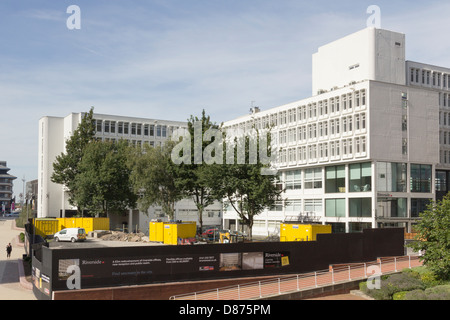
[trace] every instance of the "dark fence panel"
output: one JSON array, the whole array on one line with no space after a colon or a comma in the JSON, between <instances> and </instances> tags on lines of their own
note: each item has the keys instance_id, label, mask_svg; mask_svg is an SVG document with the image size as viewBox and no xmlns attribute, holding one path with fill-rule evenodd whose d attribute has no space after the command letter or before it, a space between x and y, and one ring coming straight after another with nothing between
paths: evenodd
<instances>
[{"instance_id":1,"label":"dark fence panel","mask_svg":"<svg viewBox=\"0 0 450 320\"><path fill-rule=\"evenodd\" d=\"M404 228L390 228L388 229L368 229L361 233L343 234L328 234L318 235L316 242L279 242L176 246L107 247L55 249L42 247L42 262L32 260L39 271L35 278L44 277L46 287L35 288L35 291L50 297L53 290L66 290L78 282L81 289L97 288L182 281L191 281L277 275L299 273L327 269L330 264L370 261L382 256L400 256L404 254ZM37 279L34 284L42 284L42 279Z\"/></svg>"}]
</instances>

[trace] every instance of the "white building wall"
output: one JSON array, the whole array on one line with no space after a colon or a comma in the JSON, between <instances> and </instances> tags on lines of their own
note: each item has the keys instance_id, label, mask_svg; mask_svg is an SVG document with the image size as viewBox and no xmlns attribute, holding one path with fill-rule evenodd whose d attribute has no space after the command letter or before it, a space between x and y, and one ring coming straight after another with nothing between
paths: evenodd
<instances>
[{"instance_id":1,"label":"white building wall","mask_svg":"<svg viewBox=\"0 0 450 320\"><path fill-rule=\"evenodd\" d=\"M438 118L439 114L438 93L431 91L379 82L371 82L370 91L370 125L371 129L370 141L371 158L379 160L394 162L407 161L417 163L439 163L439 127ZM407 139L408 151L404 156L402 151L403 139ZM403 107L402 93L407 94L407 108ZM402 131L403 116L406 116L407 131Z\"/></svg>"},{"instance_id":2,"label":"white building wall","mask_svg":"<svg viewBox=\"0 0 450 320\"><path fill-rule=\"evenodd\" d=\"M53 163L57 156L60 155L64 147L63 131L64 125L62 118L52 117L45 117L40 119L39 124L39 145L38 168L38 187L39 191L37 211L38 218L47 217L59 217L60 203L59 199L62 197L62 188L58 185L51 182L51 176L53 172Z\"/></svg>"},{"instance_id":3,"label":"white building wall","mask_svg":"<svg viewBox=\"0 0 450 320\"><path fill-rule=\"evenodd\" d=\"M374 80L398 84L405 84L405 35L387 30L368 28L355 33L330 43L319 48L317 53L313 55L312 63L313 67L312 82L312 96L317 95L321 91L328 91L335 87L341 87L349 85L350 83L368 80Z\"/></svg>"},{"instance_id":4,"label":"white building wall","mask_svg":"<svg viewBox=\"0 0 450 320\"><path fill-rule=\"evenodd\" d=\"M38 218L60 217L61 213L65 217L65 210L76 210L68 202L68 195L64 186L51 182L51 176L53 172L53 164L57 156L65 152L66 140L70 138L81 122L84 113L72 113L65 117L42 117L39 122L39 161L38 169L39 181ZM156 146L163 144L168 139L173 130L187 127L186 123L182 122L128 117L98 114L94 114L94 119L102 122L102 130L96 133L96 138L101 140L116 141L123 139L142 144L146 142L151 143ZM114 226L120 229L124 222L131 226L144 232L148 232L148 225L151 219L163 219L160 207L151 207L147 213L132 212L122 216L111 217ZM175 219L186 221L198 221L198 216L193 200L186 199L177 203ZM220 201L205 209L203 220L204 225L216 226L221 225L222 217L222 205ZM144 125L166 126L166 136L157 136L156 127L153 136L144 134ZM128 134L119 134L117 125L120 122L130 124ZM115 133L104 131L105 120L116 123ZM142 125L140 134L131 132L132 123Z\"/></svg>"},{"instance_id":5,"label":"white building wall","mask_svg":"<svg viewBox=\"0 0 450 320\"><path fill-rule=\"evenodd\" d=\"M279 224L291 215L305 214L312 211L320 223L343 223L347 232L359 224L375 227L382 225L403 225L409 229L414 220L411 214L414 199L435 199L434 172L439 159L439 125L443 129L450 126L450 95L443 91L450 87L450 76L443 78L446 70L434 68L442 74L441 83L436 79L435 87L420 87L408 85L408 67L425 68L419 63L405 63L405 35L391 31L369 28L321 47L313 57L313 97L229 121L224 124L226 128L236 129L241 128L248 129L254 124L258 129L268 124L274 125L272 130L279 153L276 165L280 172L281 180L285 182L286 173L295 170L301 171L301 188L297 190L288 190L283 193L283 198L298 205L294 212L284 203L275 210L266 210L256 218L253 234L265 236L279 233ZM378 183L383 182L382 176L394 179L386 172L377 172L377 162L398 163L407 171L400 178L406 190L393 192L378 192ZM410 190L412 164L424 165L433 168L429 192L414 192ZM350 190L350 169L352 165L370 163L371 180L369 190ZM326 167L340 165L345 167L345 188L337 193L325 193ZM301 131L306 127L314 126L318 131L321 124L327 124L328 134L311 137L308 130L306 139L300 138L291 142L289 136L290 130ZM292 148L302 149L317 146L317 151L324 146L329 149L324 157L312 156L309 152L291 161L286 153ZM371 207L370 217L351 217L351 206L359 199L369 200ZM326 216L326 202L333 199L345 200L345 215L338 217ZM322 187L315 189L305 188L305 170L320 169ZM227 208L224 217L224 227L238 228L238 217L232 208ZM392 200L402 201L402 210L408 210L398 215L390 206ZM321 114L318 107L327 103L328 110L327 114ZM333 102L340 101L340 110L330 109ZM450 129L447 136L449 164L450 160ZM340 125L340 133L332 133L332 125ZM294 121L289 121L292 110L298 110ZM340 154L333 155L332 146L340 148ZM352 130L345 130L343 126L347 126L352 122ZM305 105L307 116L302 115ZM352 109L347 106L351 99ZM309 113L314 108L314 116ZM361 102L364 93L365 103ZM449 102L444 108L443 102ZM346 101L347 108L342 107ZM348 151L351 144L352 150Z\"/></svg>"}]
</instances>

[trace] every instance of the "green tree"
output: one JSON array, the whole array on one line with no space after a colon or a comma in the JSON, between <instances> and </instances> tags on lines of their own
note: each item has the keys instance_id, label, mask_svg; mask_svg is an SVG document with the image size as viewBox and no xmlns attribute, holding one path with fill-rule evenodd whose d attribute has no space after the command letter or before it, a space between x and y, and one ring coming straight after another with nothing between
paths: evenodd
<instances>
[{"instance_id":1,"label":"green tree","mask_svg":"<svg viewBox=\"0 0 450 320\"><path fill-rule=\"evenodd\" d=\"M210 181L214 181L217 186L214 190L217 196L225 200L238 214L242 223L248 227L249 237L252 238L252 229L255 217L261 213L266 209L274 206L276 201L280 201L282 191L276 185L277 176L274 174L268 174L271 170L270 163L265 163L261 157L261 152L255 152L263 148L267 148L267 154L271 155L270 138L270 132L267 134L269 143L261 146L262 140L259 135L255 137L236 138L232 147L234 150L234 163L231 164L226 162L213 172L214 176L210 176ZM245 151L245 157L240 157L239 148ZM226 147L227 153L232 148ZM225 145L233 142L228 140ZM251 147L252 143L256 148Z\"/></svg>"},{"instance_id":2,"label":"green tree","mask_svg":"<svg viewBox=\"0 0 450 320\"><path fill-rule=\"evenodd\" d=\"M74 195L74 200L80 207L89 211L90 215L94 215L107 216L108 213L122 213L128 208L134 208L137 198L131 187L130 177L131 171L127 165L128 154L129 150L127 141L122 140L117 143L94 141L88 144L84 151L83 157L78 167L79 172L75 178L74 184L77 191Z\"/></svg>"},{"instance_id":3,"label":"green tree","mask_svg":"<svg viewBox=\"0 0 450 320\"><path fill-rule=\"evenodd\" d=\"M210 116L206 116L205 110L203 110L201 118L191 116L188 122L188 130L191 141L191 149L190 160L180 164L177 169L178 173L178 185L186 196L192 198L197 208L199 225L200 229L203 227L203 213L206 208L218 200L216 194L213 190L215 186L211 184L210 178L214 173L214 171L217 166L213 164L208 164L204 162L203 155L204 151L210 143L208 140L215 140L207 138L204 133L211 129L215 129L218 131L219 127L215 124L211 122ZM202 157L198 157L199 152ZM197 150L197 160L196 157L196 149Z\"/></svg>"},{"instance_id":4,"label":"green tree","mask_svg":"<svg viewBox=\"0 0 450 320\"><path fill-rule=\"evenodd\" d=\"M153 205L158 205L162 207L162 211L172 220L175 212L175 203L185 197L177 183L178 179L177 172L178 174L177 165L172 162L171 153L175 143L171 141L167 141L163 147L152 147L147 144L142 147L136 147L130 155L128 163L131 173L131 179L133 191L138 195L138 206L141 211L147 212L149 207Z\"/></svg>"},{"instance_id":5,"label":"green tree","mask_svg":"<svg viewBox=\"0 0 450 320\"><path fill-rule=\"evenodd\" d=\"M422 258L425 265L428 266L437 277L443 280L450 280L450 194L448 194L442 200L430 205L427 210L420 214L420 219L415 228L417 231L416 241L411 245L416 251L421 250L425 253Z\"/></svg>"},{"instance_id":6,"label":"green tree","mask_svg":"<svg viewBox=\"0 0 450 320\"><path fill-rule=\"evenodd\" d=\"M96 130L95 129L93 114L94 108L92 107L89 112L84 115L81 122L70 138L66 142L66 152L59 155L53 164L53 173L50 180L55 183L64 185L67 188L69 196L69 203L79 209L75 199L76 190L75 181L76 176L80 173L79 166L83 156L86 146L94 140Z\"/></svg>"}]
</instances>

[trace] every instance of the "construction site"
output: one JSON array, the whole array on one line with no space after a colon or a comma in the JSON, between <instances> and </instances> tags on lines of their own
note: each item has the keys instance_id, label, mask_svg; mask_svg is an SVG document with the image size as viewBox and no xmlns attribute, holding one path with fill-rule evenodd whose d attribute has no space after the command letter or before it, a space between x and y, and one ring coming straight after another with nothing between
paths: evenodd
<instances>
[{"instance_id":1,"label":"construction site","mask_svg":"<svg viewBox=\"0 0 450 320\"><path fill-rule=\"evenodd\" d=\"M251 299L259 299L284 295L287 291L283 288L289 279L299 279L299 275L310 275L315 272L317 288L322 287L329 280L329 285L341 284L342 271L336 266L344 266L345 279L353 284L354 274L358 279L371 274L366 271L371 262L382 266L389 256L396 260L388 262L398 267L405 261L405 236L403 228L367 229L359 233L332 233L331 226L316 224L306 224L299 221L285 221L280 227L279 237L270 241L250 240L242 233L225 230L209 229L199 233L195 222L168 222L150 221L148 236L141 233L127 233L107 229L108 221L103 218L66 218L62 219L34 219L32 227L26 228L35 239L35 243L32 247L33 292L38 299L86 299L87 295L93 299L136 299L159 300L191 298L209 297L209 295L197 296L197 292L212 290L219 294L217 298L230 296L220 293L219 288L238 286L239 298L250 298L240 292L243 287L257 281L259 285L272 281L279 282L278 294L262 294L269 287L260 288L261 294ZM82 242L70 243L56 242L51 236L65 228L85 228L88 235ZM408 263L413 265L418 261L409 259ZM302 288L301 281L297 280L297 288Z\"/></svg>"}]
</instances>

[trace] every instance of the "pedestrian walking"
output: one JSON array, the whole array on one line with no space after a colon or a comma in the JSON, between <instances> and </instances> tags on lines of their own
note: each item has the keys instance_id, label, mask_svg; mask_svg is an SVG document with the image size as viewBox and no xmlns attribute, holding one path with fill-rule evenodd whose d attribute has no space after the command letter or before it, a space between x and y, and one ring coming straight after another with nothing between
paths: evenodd
<instances>
[{"instance_id":1,"label":"pedestrian walking","mask_svg":"<svg viewBox=\"0 0 450 320\"><path fill-rule=\"evenodd\" d=\"M7 254L7 258L10 258L12 250L12 248L11 243L9 243L6 248Z\"/></svg>"}]
</instances>

